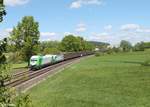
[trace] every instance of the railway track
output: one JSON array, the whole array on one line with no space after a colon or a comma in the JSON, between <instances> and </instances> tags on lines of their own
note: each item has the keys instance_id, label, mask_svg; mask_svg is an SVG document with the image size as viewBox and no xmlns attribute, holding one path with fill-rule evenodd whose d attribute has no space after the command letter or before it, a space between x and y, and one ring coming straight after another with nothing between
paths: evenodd
<instances>
[{"instance_id":1,"label":"railway track","mask_svg":"<svg viewBox=\"0 0 150 107\"><path fill-rule=\"evenodd\" d=\"M15 87L19 85L24 83L25 82L35 78L48 72L53 72L53 68L54 69L62 65L69 63L73 61L81 58L82 57L77 57L79 58L76 58L68 60L58 63L52 65L42 69L35 71L30 71L32 70L22 72L20 73L15 74L12 76L12 80L10 81L5 82L5 85L9 87Z\"/></svg>"},{"instance_id":2,"label":"railway track","mask_svg":"<svg viewBox=\"0 0 150 107\"><path fill-rule=\"evenodd\" d=\"M11 80L12 79L14 79L25 75L30 72L32 71L28 70L25 70L27 71L21 71L18 73L12 74Z\"/></svg>"}]
</instances>

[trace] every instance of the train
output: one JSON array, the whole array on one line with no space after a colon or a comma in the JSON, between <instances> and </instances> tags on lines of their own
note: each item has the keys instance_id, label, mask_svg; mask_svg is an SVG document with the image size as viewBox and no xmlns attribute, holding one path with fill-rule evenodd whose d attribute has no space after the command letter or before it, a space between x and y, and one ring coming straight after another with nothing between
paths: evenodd
<instances>
[{"instance_id":1,"label":"train","mask_svg":"<svg viewBox=\"0 0 150 107\"><path fill-rule=\"evenodd\" d=\"M30 70L37 70L53 64L57 63L71 59L84 56L91 55L94 53L89 51L87 52L77 52L67 53L55 55L50 55L52 54L41 56L43 55L35 55L30 58L30 67L29 65Z\"/></svg>"}]
</instances>

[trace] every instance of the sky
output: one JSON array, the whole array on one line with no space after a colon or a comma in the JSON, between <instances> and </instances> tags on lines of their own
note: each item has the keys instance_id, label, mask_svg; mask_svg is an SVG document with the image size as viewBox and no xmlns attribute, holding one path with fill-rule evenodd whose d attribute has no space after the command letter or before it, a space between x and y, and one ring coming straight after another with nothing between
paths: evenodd
<instances>
[{"instance_id":1,"label":"sky","mask_svg":"<svg viewBox=\"0 0 150 107\"><path fill-rule=\"evenodd\" d=\"M118 45L121 40L127 40L134 44L141 41L150 41L150 16L149 12L150 8L150 0L4 0L6 7L7 14L4 18L4 21L0 25L0 39L1 39L9 35L9 32L11 32L13 27L15 27L20 20L21 22L22 16L33 16L35 20L39 22L40 38L41 41L50 40L61 40L65 35L72 34L83 37L87 40L94 41L107 42L113 45Z\"/></svg>"}]
</instances>

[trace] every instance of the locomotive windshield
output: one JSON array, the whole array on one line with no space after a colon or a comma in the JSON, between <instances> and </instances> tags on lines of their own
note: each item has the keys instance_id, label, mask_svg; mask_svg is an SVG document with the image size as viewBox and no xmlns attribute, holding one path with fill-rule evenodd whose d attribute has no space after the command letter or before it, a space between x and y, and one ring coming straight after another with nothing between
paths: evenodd
<instances>
[{"instance_id":1,"label":"locomotive windshield","mask_svg":"<svg viewBox=\"0 0 150 107\"><path fill-rule=\"evenodd\" d=\"M36 59L31 59L32 62L33 60L33 62L38 60Z\"/></svg>"}]
</instances>

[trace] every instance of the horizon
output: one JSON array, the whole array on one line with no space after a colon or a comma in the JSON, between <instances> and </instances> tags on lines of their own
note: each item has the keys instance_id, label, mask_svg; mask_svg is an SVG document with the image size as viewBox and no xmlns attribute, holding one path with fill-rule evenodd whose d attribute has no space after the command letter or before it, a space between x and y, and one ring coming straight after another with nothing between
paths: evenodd
<instances>
[{"instance_id":1,"label":"horizon","mask_svg":"<svg viewBox=\"0 0 150 107\"><path fill-rule=\"evenodd\" d=\"M68 1L62 0L63 1L53 0L46 0L43 2L35 0L4 0L6 7L7 14L4 18L4 20L1 24L0 31L0 39L8 36L13 27L17 25L17 23L21 21L22 17L27 16L33 16L38 23L39 21L39 27L41 38L40 36L40 41L49 41L49 40L53 41L55 40L60 41L65 35L69 34L73 34L84 38L89 41L94 41L110 43L112 45L118 45L121 40L125 40L129 41L133 44L143 41L148 43L150 40L150 16L149 12L150 8L149 6L150 2L149 0L138 0L140 1L134 0L130 1L130 0L119 1L113 0L72 0Z\"/></svg>"}]
</instances>

